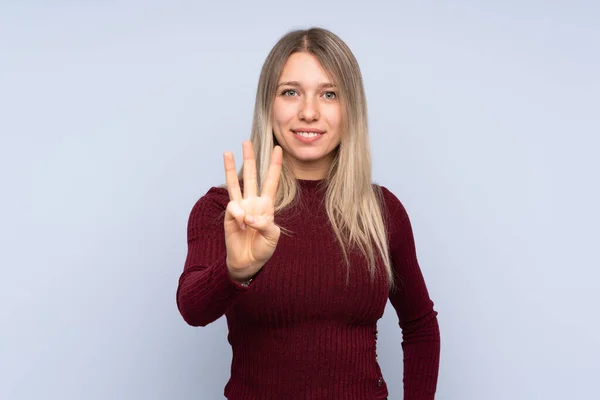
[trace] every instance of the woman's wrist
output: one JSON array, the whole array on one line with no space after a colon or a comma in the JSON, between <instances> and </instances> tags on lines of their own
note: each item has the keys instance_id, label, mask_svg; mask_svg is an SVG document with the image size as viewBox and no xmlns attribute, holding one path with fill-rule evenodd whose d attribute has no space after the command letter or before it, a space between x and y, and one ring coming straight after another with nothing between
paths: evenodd
<instances>
[{"instance_id":1,"label":"woman's wrist","mask_svg":"<svg viewBox=\"0 0 600 400\"><path fill-rule=\"evenodd\" d=\"M243 286L248 287L251 282L252 282L253 278L249 278L248 280L242 282L238 282Z\"/></svg>"},{"instance_id":2,"label":"woman's wrist","mask_svg":"<svg viewBox=\"0 0 600 400\"><path fill-rule=\"evenodd\" d=\"M243 286L248 286L252 280L253 280L254 276L250 276L246 275L247 276L241 276L237 274L233 274L230 268L229 273L231 280Z\"/></svg>"},{"instance_id":3,"label":"woman's wrist","mask_svg":"<svg viewBox=\"0 0 600 400\"><path fill-rule=\"evenodd\" d=\"M246 268L242 269L236 268L231 268L226 261L227 268L231 279L235 282L243 286L248 286L253 279L256 275L256 273L252 274L248 274L246 271ZM246 274L243 273L246 272Z\"/></svg>"}]
</instances>

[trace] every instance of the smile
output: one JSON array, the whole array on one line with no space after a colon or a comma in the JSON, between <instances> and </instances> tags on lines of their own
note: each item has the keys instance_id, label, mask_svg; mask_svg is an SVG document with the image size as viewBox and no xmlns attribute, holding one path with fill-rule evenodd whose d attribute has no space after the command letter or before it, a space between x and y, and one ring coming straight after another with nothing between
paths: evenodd
<instances>
[{"instance_id":1,"label":"smile","mask_svg":"<svg viewBox=\"0 0 600 400\"><path fill-rule=\"evenodd\" d=\"M304 137L313 137L321 135L320 133L312 132L294 132L298 135Z\"/></svg>"},{"instance_id":2,"label":"smile","mask_svg":"<svg viewBox=\"0 0 600 400\"><path fill-rule=\"evenodd\" d=\"M326 132L322 131L305 130L307 131L296 130L298 131L291 131L293 132L295 137L300 141L304 143L311 143L319 139Z\"/></svg>"}]
</instances>

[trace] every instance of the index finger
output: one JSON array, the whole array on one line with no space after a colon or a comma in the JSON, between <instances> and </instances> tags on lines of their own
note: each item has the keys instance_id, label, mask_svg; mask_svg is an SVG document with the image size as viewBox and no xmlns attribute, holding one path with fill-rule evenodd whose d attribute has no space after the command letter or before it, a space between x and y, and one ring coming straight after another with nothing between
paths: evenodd
<instances>
[{"instance_id":1,"label":"index finger","mask_svg":"<svg viewBox=\"0 0 600 400\"><path fill-rule=\"evenodd\" d=\"M230 200L234 201L238 201L242 199L242 196L237 173L236 171L234 157L232 152L224 152L224 163L227 189L229 193Z\"/></svg>"},{"instance_id":2,"label":"index finger","mask_svg":"<svg viewBox=\"0 0 600 400\"><path fill-rule=\"evenodd\" d=\"M265 196L269 197L273 200L275 198L280 178L281 171L282 165L282 148L279 146L275 146L272 152L270 164L267 173L261 192L261 196Z\"/></svg>"}]
</instances>

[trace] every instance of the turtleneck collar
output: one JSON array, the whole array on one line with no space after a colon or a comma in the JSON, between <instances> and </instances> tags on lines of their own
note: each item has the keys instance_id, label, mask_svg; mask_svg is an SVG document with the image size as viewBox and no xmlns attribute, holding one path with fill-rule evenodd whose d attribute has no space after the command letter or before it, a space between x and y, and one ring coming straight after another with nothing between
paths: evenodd
<instances>
[{"instance_id":1,"label":"turtleneck collar","mask_svg":"<svg viewBox=\"0 0 600 400\"><path fill-rule=\"evenodd\" d=\"M299 185L302 189L306 189L311 190L318 188L320 185L324 183L325 179L314 180L300 179L296 179Z\"/></svg>"}]
</instances>

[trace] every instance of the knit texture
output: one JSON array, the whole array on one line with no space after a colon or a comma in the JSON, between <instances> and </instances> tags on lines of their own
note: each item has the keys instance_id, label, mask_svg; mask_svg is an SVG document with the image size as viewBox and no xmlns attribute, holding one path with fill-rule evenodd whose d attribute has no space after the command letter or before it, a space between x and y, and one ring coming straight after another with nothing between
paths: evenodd
<instances>
[{"instance_id":1,"label":"knit texture","mask_svg":"<svg viewBox=\"0 0 600 400\"><path fill-rule=\"evenodd\" d=\"M377 360L377 321L382 317L388 297L396 312L401 330L404 359L404 400L434 400L438 376L440 339L437 317L418 263L412 229L406 210L396 196L383 186L384 212L397 289L390 291L382 262L374 279L370 277L364 259L356 249L350 252L351 267L347 283L347 268L340 248L326 215L321 181L299 180L301 188L297 204L275 216L275 223L292 231L289 236L282 233L275 252L247 288L232 280L227 272L223 222L229 198L226 188L212 188L193 206L188 223L188 253L177 291L177 306L185 321L192 326L206 326L225 314L229 331L228 340L232 347L231 375L223 394L230 400L301 399L322 400L341 399L347 400L384 399L388 396L387 386ZM400 379L398 371L388 371L390 379Z\"/></svg>"}]
</instances>

